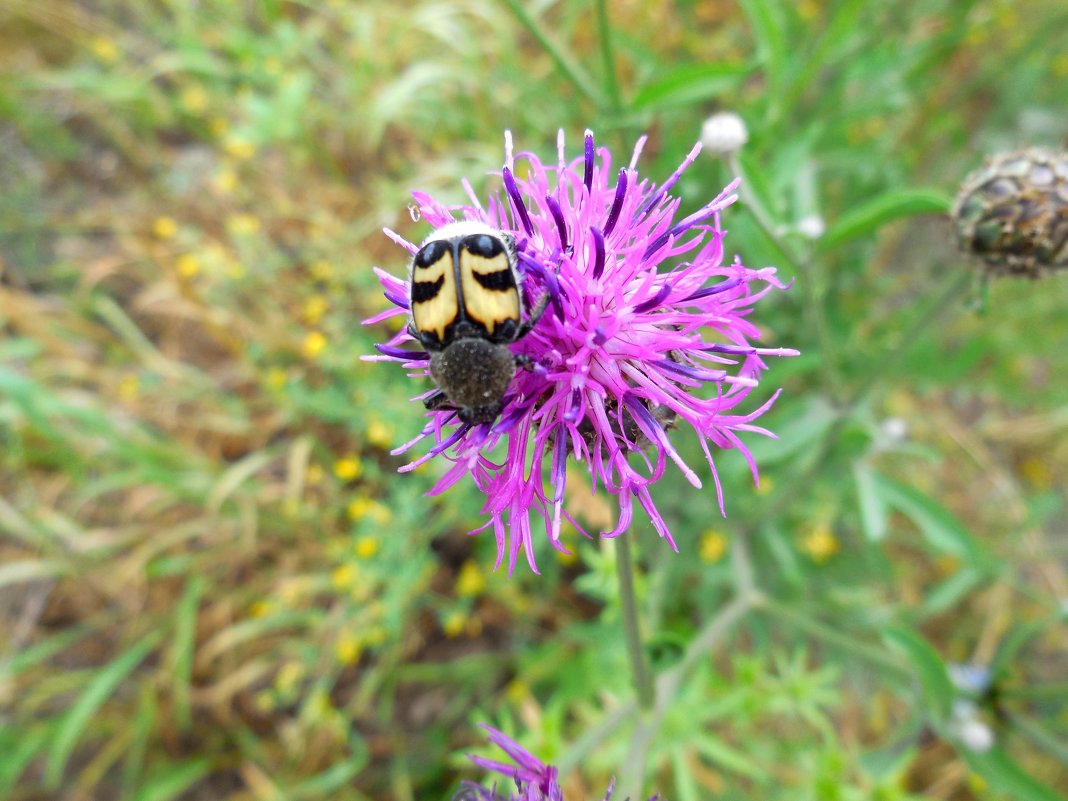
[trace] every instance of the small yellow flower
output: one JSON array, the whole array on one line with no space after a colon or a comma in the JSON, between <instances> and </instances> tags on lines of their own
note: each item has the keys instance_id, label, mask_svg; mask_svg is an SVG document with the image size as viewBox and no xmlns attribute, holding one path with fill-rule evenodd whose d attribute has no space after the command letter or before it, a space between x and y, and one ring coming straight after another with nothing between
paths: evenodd
<instances>
[{"instance_id":1,"label":"small yellow flower","mask_svg":"<svg viewBox=\"0 0 1068 801\"><path fill-rule=\"evenodd\" d=\"M378 419L373 419L368 426L366 434L367 441L371 444L382 449L389 449L393 441L393 432L392 428Z\"/></svg>"},{"instance_id":2,"label":"small yellow flower","mask_svg":"<svg viewBox=\"0 0 1068 801\"><path fill-rule=\"evenodd\" d=\"M1021 462L1019 468L1021 474L1026 481L1035 488L1041 490L1048 490L1052 488L1053 484L1053 476L1048 462L1034 457L1028 457Z\"/></svg>"},{"instance_id":3,"label":"small yellow flower","mask_svg":"<svg viewBox=\"0 0 1068 801\"><path fill-rule=\"evenodd\" d=\"M472 597L480 594L486 589L486 580L484 574L476 562L469 560L462 565L456 581L456 592L459 597Z\"/></svg>"},{"instance_id":4,"label":"small yellow flower","mask_svg":"<svg viewBox=\"0 0 1068 801\"><path fill-rule=\"evenodd\" d=\"M288 379L287 371L280 367L272 367L266 372L265 379L268 386L272 389L279 390L286 386Z\"/></svg>"},{"instance_id":5,"label":"small yellow flower","mask_svg":"<svg viewBox=\"0 0 1068 801\"><path fill-rule=\"evenodd\" d=\"M215 116L208 119L208 130L214 137L221 138L226 134L229 128L229 122L225 117Z\"/></svg>"},{"instance_id":6,"label":"small yellow flower","mask_svg":"<svg viewBox=\"0 0 1068 801\"><path fill-rule=\"evenodd\" d=\"M358 538L355 544L355 551L358 558L365 559L371 559L378 551L380 546L379 541L376 537L370 536L363 536Z\"/></svg>"},{"instance_id":7,"label":"small yellow flower","mask_svg":"<svg viewBox=\"0 0 1068 801\"><path fill-rule=\"evenodd\" d=\"M333 266L327 261L323 260L319 260L309 264L309 272L314 279L320 281L326 281L333 277L334 273Z\"/></svg>"},{"instance_id":8,"label":"small yellow flower","mask_svg":"<svg viewBox=\"0 0 1068 801\"><path fill-rule=\"evenodd\" d=\"M272 611L272 606L270 602L265 600L258 600L251 605L249 612L250 617L255 618L260 618L264 617Z\"/></svg>"},{"instance_id":9,"label":"small yellow flower","mask_svg":"<svg viewBox=\"0 0 1068 801\"><path fill-rule=\"evenodd\" d=\"M337 460L334 465L334 473L340 479L346 481L350 481L360 477L363 473L363 464L361 459L357 456L353 454Z\"/></svg>"},{"instance_id":10,"label":"small yellow flower","mask_svg":"<svg viewBox=\"0 0 1068 801\"><path fill-rule=\"evenodd\" d=\"M359 577L359 572L356 565L348 563L339 566L334 569L331 575L331 584L338 590L347 590L353 588L357 584Z\"/></svg>"},{"instance_id":11,"label":"small yellow flower","mask_svg":"<svg viewBox=\"0 0 1068 801\"><path fill-rule=\"evenodd\" d=\"M229 194L235 189L237 182L237 176L235 171L228 167L223 167L211 178L211 184L217 193L224 195Z\"/></svg>"},{"instance_id":12,"label":"small yellow flower","mask_svg":"<svg viewBox=\"0 0 1068 801\"><path fill-rule=\"evenodd\" d=\"M531 692L530 687L527 683L520 679L514 679L505 686L505 696L512 704L518 704L530 697Z\"/></svg>"},{"instance_id":13,"label":"small yellow flower","mask_svg":"<svg viewBox=\"0 0 1068 801\"><path fill-rule=\"evenodd\" d=\"M346 632L340 636L335 646L335 654L338 662L349 667L355 664L359 661L362 651L362 643L354 636L350 633Z\"/></svg>"},{"instance_id":14,"label":"small yellow flower","mask_svg":"<svg viewBox=\"0 0 1068 801\"><path fill-rule=\"evenodd\" d=\"M347 511L349 518L355 522L365 519L369 519L379 524L388 523L392 517L390 509L386 506L365 496L361 496L354 499L349 505Z\"/></svg>"},{"instance_id":15,"label":"small yellow flower","mask_svg":"<svg viewBox=\"0 0 1068 801\"><path fill-rule=\"evenodd\" d=\"M826 561L840 550L840 544L828 523L822 522L812 526L811 531L801 540L800 549L808 555L814 562L821 563Z\"/></svg>"},{"instance_id":16,"label":"small yellow flower","mask_svg":"<svg viewBox=\"0 0 1068 801\"><path fill-rule=\"evenodd\" d=\"M187 88L182 92L179 99L180 103L185 110L192 114L199 114L206 110L209 102L209 96L202 86L196 85Z\"/></svg>"},{"instance_id":17,"label":"small yellow flower","mask_svg":"<svg viewBox=\"0 0 1068 801\"><path fill-rule=\"evenodd\" d=\"M97 36L92 39L89 45L91 51L100 61L111 64L117 61L120 56L120 51L118 46L114 40L103 36Z\"/></svg>"},{"instance_id":18,"label":"small yellow flower","mask_svg":"<svg viewBox=\"0 0 1068 801\"><path fill-rule=\"evenodd\" d=\"M761 477L758 485L755 490L756 494L761 497L769 495L775 490L775 483L774 479L766 475Z\"/></svg>"},{"instance_id":19,"label":"small yellow flower","mask_svg":"<svg viewBox=\"0 0 1068 801\"><path fill-rule=\"evenodd\" d=\"M184 279L191 279L200 273L201 269L200 259L193 254L188 253L180 255L176 262L176 270L179 276Z\"/></svg>"},{"instance_id":20,"label":"small yellow flower","mask_svg":"<svg viewBox=\"0 0 1068 801\"><path fill-rule=\"evenodd\" d=\"M240 237L249 236L260 230L261 226L261 221L254 215L246 213L241 213L230 216L226 222L227 227L232 235Z\"/></svg>"},{"instance_id":21,"label":"small yellow flower","mask_svg":"<svg viewBox=\"0 0 1068 801\"><path fill-rule=\"evenodd\" d=\"M281 693L285 694L294 689L304 674L304 669L299 663L293 662L288 662L280 668L275 677L274 685L276 690Z\"/></svg>"},{"instance_id":22,"label":"small yellow flower","mask_svg":"<svg viewBox=\"0 0 1068 801\"><path fill-rule=\"evenodd\" d=\"M461 611L455 611L449 613L442 622L442 627L445 634L448 638L454 638L463 633L467 622L467 616Z\"/></svg>"},{"instance_id":23,"label":"small yellow flower","mask_svg":"<svg viewBox=\"0 0 1068 801\"><path fill-rule=\"evenodd\" d=\"M326 338L322 332L318 331L310 331L307 334L302 345L302 352L305 357L309 359L315 359L324 351L328 343Z\"/></svg>"},{"instance_id":24,"label":"small yellow flower","mask_svg":"<svg viewBox=\"0 0 1068 801\"><path fill-rule=\"evenodd\" d=\"M256 152L256 146L250 140L240 137L234 136L226 139L223 146L224 151L229 155L240 160L247 160L252 158Z\"/></svg>"},{"instance_id":25,"label":"small yellow flower","mask_svg":"<svg viewBox=\"0 0 1068 801\"><path fill-rule=\"evenodd\" d=\"M720 561L727 552L729 548L729 543L727 539L721 532L714 530L709 530L702 535L699 544L699 555L701 560L705 562L712 563Z\"/></svg>"},{"instance_id":26,"label":"small yellow flower","mask_svg":"<svg viewBox=\"0 0 1068 801\"><path fill-rule=\"evenodd\" d=\"M152 223L152 231L154 235L161 239L170 239L177 233L178 227L176 221L172 218L168 216L160 216Z\"/></svg>"},{"instance_id":27,"label":"small yellow flower","mask_svg":"<svg viewBox=\"0 0 1068 801\"><path fill-rule=\"evenodd\" d=\"M117 389L117 393L120 399L126 402L131 402L137 399L140 393L140 382L137 376L133 375L125 375L120 380Z\"/></svg>"},{"instance_id":28,"label":"small yellow flower","mask_svg":"<svg viewBox=\"0 0 1068 801\"><path fill-rule=\"evenodd\" d=\"M318 324L328 309L329 307L329 301L322 295L316 294L306 299L303 305L301 313L302 317L306 323L313 325Z\"/></svg>"}]
</instances>

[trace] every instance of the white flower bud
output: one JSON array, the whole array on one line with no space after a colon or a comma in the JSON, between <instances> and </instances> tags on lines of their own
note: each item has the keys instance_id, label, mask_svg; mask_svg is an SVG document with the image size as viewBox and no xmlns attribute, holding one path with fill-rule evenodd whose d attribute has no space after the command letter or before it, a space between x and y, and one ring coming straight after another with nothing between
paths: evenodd
<instances>
[{"instance_id":1,"label":"white flower bud","mask_svg":"<svg viewBox=\"0 0 1068 801\"><path fill-rule=\"evenodd\" d=\"M796 223L796 229L800 234L810 239L818 239L826 232L826 225L822 217L817 214L812 214L804 217Z\"/></svg>"},{"instance_id":2,"label":"white flower bud","mask_svg":"<svg viewBox=\"0 0 1068 801\"><path fill-rule=\"evenodd\" d=\"M732 112L719 112L706 119L703 124L700 138L703 146L713 155L729 155L739 150L748 140L748 132L744 121L736 114Z\"/></svg>"}]
</instances>

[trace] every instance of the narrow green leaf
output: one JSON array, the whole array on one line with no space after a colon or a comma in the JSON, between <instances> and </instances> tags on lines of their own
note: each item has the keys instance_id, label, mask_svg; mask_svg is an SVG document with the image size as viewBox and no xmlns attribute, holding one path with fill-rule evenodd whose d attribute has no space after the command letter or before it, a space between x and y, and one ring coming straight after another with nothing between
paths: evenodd
<instances>
[{"instance_id":1,"label":"narrow green leaf","mask_svg":"<svg viewBox=\"0 0 1068 801\"><path fill-rule=\"evenodd\" d=\"M958 750L973 770L988 782L993 789L1016 801L1065 801L1065 797L1031 776L1000 748L994 747L980 754L966 749Z\"/></svg>"},{"instance_id":2,"label":"narrow green leaf","mask_svg":"<svg viewBox=\"0 0 1068 801\"><path fill-rule=\"evenodd\" d=\"M94 715L119 685L136 667L161 639L160 632L153 631L132 646L118 658L98 672L89 683L85 690L60 722L55 739L51 747L46 768L46 784L49 789L56 789L61 781L67 762L83 731Z\"/></svg>"},{"instance_id":3,"label":"narrow green leaf","mask_svg":"<svg viewBox=\"0 0 1068 801\"><path fill-rule=\"evenodd\" d=\"M8 797L8 792L15 787L30 761L45 748L49 730L44 727L37 727L28 731L22 730L16 734L14 729L10 730L11 736L4 736L0 741L3 754L0 758L0 797Z\"/></svg>"},{"instance_id":4,"label":"narrow green leaf","mask_svg":"<svg viewBox=\"0 0 1068 801\"><path fill-rule=\"evenodd\" d=\"M697 750L705 756L714 764L722 768L753 779L766 775L760 766L740 751L713 737L704 735L696 735L691 742Z\"/></svg>"},{"instance_id":5,"label":"narrow green leaf","mask_svg":"<svg viewBox=\"0 0 1068 801\"><path fill-rule=\"evenodd\" d=\"M857 493L862 529L868 541L874 543L880 542L885 538L887 530L887 509L879 490L879 485L875 479L875 473L871 466L859 461L854 468L854 477Z\"/></svg>"},{"instance_id":6,"label":"narrow green leaf","mask_svg":"<svg viewBox=\"0 0 1068 801\"><path fill-rule=\"evenodd\" d=\"M685 752L682 748L673 748L670 753L670 758L674 783L674 791L673 796L680 801L700 801L702 797L694 779L693 772L687 763Z\"/></svg>"},{"instance_id":7,"label":"narrow green leaf","mask_svg":"<svg viewBox=\"0 0 1068 801\"><path fill-rule=\"evenodd\" d=\"M931 498L912 488L880 475L874 475L881 496L887 504L896 509L909 518L917 525L927 540L936 550L959 557L969 565L981 567L989 561L981 545L954 515Z\"/></svg>"},{"instance_id":8,"label":"narrow green leaf","mask_svg":"<svg viewBox=\"0 0 1068 801\"><path fill-rule=\"evenodd\" d=\"M946 214L953 200L946 193L936 189L910 188L889 191L848 212L832 224L820 242L821 249L829 249L871 233L884 224L900 218L924 214Z\"/></svg>"},{"instance_id":9,"label":"narrow green leaf","mask_svg":"<svg viewBox=\"0 0 1068 801\"><path fill-rule=\"evenodd\" d=\"M722 64L695 64L675 68L642 87L629 105L630 110L639 111L700 103L714 98L738 86L743 78L754 68L750 65Z\"/></svg>"},{"instance_id":10,"label":"narrow green leaf","mask_svg":"<svg viewBox=\"0 0 1068 801\"><path fill-rule=\"evenodd\" d=\"M326 769L286 791L285 796L295 801L303 799L314 799L330 797L346 784L361 770L365 767L367 760L359 755L355 755Z\"/></svg>"},{"instance_id":11,"label":"narrow green leaf","mask_svg":"<svg viewBox=\"0 0 1068 801\"><path fill-rule=\"evenodd\" d=\"M945 721L949 715L955 690L945 665L938 653L923 637L911 630L903 627L891 627L883 632L883 639L889 646L902 653L912 666L921 685L928 708L938 721Z\"/></svg>"},{"instance_id":12,"label":"narrow green leaf","mask_svg":"<svg viewBox=\"0 0 1068 801\"><path fill-rule=\"evenodd\" d=\"M133 797L133 801L168 801L178 796L198 781L211 772L211 761L207 758L202 758L183 763L169 764L159 772L149 778Z\"/></svg>"},{"instance_id":13,"label":"narrow green leaf","mask_svg":"<svg viewBox=\"0 0 1068 801\"><path fill-rule=\"evenodd\" d=\"M787 54L787 40L778 5L764 0L742 0L741 5L751 27L761 59L765 62L769 83L774 93L780 85L785 77L784 70Z\"/></svg>"},{"instance_id":14,"label":"narrow green leaf","mask_svg":"<svg viewBox=\"0 0 1068 801\"><path fill-rule=\"evenodd\" d=\"M957 571L943 581L934 586L924 599L921 609L923 615L927 616L939 614L955 604L977 585L984 581L986 577L984 573L973 568L966 567Z\"/></svg>"},{"instance_id":15,"label":"narrow green leaf","mask_svg":"<svg viewBox=\"0 0 1068 801\"><path fill-rule=\"evenodd\" d=\"M175 631L172 643L173 679L176 721L181 730L187 731L191 725L190 692L197 614L200 598L205 586L202 577L194 576L189 582L175 610Z\"/></svg>"}]
</instances>

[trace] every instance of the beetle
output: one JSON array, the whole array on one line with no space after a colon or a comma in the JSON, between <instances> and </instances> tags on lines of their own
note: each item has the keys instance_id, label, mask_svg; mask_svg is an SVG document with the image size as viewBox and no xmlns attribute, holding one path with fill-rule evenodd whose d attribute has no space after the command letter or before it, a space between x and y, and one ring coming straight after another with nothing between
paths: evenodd
<instances>
[{"instance_id":1,"label":"beetle","mask_svg":"<svg viewBox=\"0 0 1068 801\"><path fill-rule=\"evenodd\" d=\"M519 366L531 368L533 361L529 357L512 353L507 346L531 332L545 310L549 296L545 293L526 319L515 241L511 235L475 220L446 224L427 237L412 258L409 270L409 306L412 316L407 330L430 354L430 374L439 389L424 400L427 409L454 409L464 424L492 423L502 410L503 398Z\"/></svg>"}]
</instances>

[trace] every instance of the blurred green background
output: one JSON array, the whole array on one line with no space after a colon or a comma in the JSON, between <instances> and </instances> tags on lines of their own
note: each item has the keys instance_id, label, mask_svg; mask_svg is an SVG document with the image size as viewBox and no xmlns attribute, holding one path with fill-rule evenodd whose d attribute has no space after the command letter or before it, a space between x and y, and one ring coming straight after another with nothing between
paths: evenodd
<instances>
[{"instance_id":1,"label":"blurred green background","mask_svg":"<svg viewBox=\"0 0 1068 801\"><path fill-rule=\"evenodd\" d=\"M1068 276L992 283L983 315L969 306L968 263L955 251L946 209L963 176L1000 148L1064 144L1068 125L1068 12L1062 0L560 1L0 0L0 797L15 799L447 799L470 770L462 752L481 747L476 721L490 721L564 769L568 800L599 798L627 755L629 726L617 713L632 698L609 544L565 534L570 560L539 543L541 575L493 573L493 536L464 536L483 521L470 486L426 499L441 464L400 476L390 451L421 428L418 388L395 366L359 362L388 333L359 323L385 306L370 267L403 274L405 255L379 232L385 224L416 240L426 232L407 215L410 188L460 203L462 176L491 191L507 126L519 147L552 158L561 127L576 155L587 126L625 162L636 136L649 133L641 176L663 181L697 140L704 117L725 108L742 115L751 133L739 162L750 198L726 212L727 248L753 267L773 264L796 285L757 308L768 345L801 348L802 357L774 360L753 407L781 385L786 392L764 421L781 440L749 439L763 469L758 491L738 453L719 456L729 516L671 472L654 494L683 552L676 556L644 523L635 524L643 620L655 668L676 666L695 633L734 597L742 560L765 596L692 666L647 756L647 784L671 799L1057 799L1068 789L1068 589L1064 473L1068 466ZM676 187L688 212L717 193L736 170L704 155ZM608 499L575 493L568 505L595 529L606 524ZM950 676L969 663L989 667L991 679L970 691ZM697 456L697 443L678 437L684 456Z\"/></svg>"}]
</instances>

